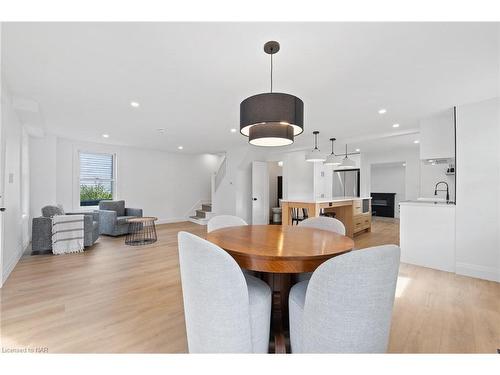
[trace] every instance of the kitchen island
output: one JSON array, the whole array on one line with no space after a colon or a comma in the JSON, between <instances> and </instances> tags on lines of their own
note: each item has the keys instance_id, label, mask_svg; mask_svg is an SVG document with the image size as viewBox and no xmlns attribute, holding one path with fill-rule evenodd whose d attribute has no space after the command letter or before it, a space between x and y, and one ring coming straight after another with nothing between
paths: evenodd
<instances>
[{"instance_id":1,"label":"kitchen island","mask_svg":"<svg viewBox=\"0 0 500 375\"><path fill-rule=\"evenodd\" d=\"M282 200L282 225L292 225L292 209L306 210L308 217L318 217L322 212L326 214L331 213L335 213L335 217L343 223L346 229L346 235L352 238L356 234L365 231L371 231L371 197L334 197L330 199L310 200L295 199L297 200Z\"/></svg>"}]
</instances>

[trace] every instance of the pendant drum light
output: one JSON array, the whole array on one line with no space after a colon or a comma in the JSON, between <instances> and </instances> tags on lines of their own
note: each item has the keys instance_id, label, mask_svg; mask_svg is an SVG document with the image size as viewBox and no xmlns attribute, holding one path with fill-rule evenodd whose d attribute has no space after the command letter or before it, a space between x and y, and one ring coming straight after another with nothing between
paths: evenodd
<instances>
[{"instance_id":1,"label":"pendant drum light","mask_svg":"<svg viewBox=\"0 0 500 375\"><path fill-rule=\"evenodd\" d=\"M348 158L347 145L346 143L345 154L345 156L340 165L340 167L345 168L351 168L356 166L356 164L354 160Z\"/></svg>"},{"instance_id":2,"label":"pendant drum light","mask_svg":"<svg viewBox=\"0 0 500 375\"><path fill-rule=\"evenodd\" d=\"M319 131L315 131L313 132L314 138L314 146L313 150L306 154L306 161L310 162L314 162L325 161L325 158L321 153L318 147L318 139Z\"/></svg>"},{"instance_id":3,"label":"pendant drum light","mask_svg":"<svg viewBox=\"0 0 500 375\"><path fill-rule=\"evenodd\" d=\"M341 164L341 162L334 152L334 141L337 139L335 138L330 138L331 144L331 154L327 156L326 160L324 161L324 165L328 165L337 166Z\"/></svg>"},{"instance_id":4,"label":"pendant drum light","mask_svg":"<svg viewBox=\"0 0 500 375\"><path fill-rule=\"evenodd\" d=\"M240 103L240 131L242 135L249 137L249 143L259 146L284 146L294 143L294 136L301 134L303 131L303 101L299 98L290 94L273 92L273 55L279 51L280 47L279 43L275 41L269 41L264 46L264 51L270 55L271 63L271 88L269 93L258 94L247 98Z\"/></svg>"}]
</instances>

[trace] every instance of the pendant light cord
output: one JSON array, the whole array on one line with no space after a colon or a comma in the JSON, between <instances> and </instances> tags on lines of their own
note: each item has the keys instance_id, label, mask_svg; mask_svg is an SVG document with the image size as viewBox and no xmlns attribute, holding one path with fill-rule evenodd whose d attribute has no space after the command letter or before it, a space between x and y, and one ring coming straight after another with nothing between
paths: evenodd
<instances>
[{"instance_id":1,"label":"pendant light cord","mask_svg":"<svg viewBox=\"0 0 500 375\"><path fill-rule=\"evenodd\" d=\"M270 87L271 89L270 91L272 94L273 90L273 53L271 53L270 58L271 56L270 74L271 72L270 77Z\"/></svg>"}]
</instances>

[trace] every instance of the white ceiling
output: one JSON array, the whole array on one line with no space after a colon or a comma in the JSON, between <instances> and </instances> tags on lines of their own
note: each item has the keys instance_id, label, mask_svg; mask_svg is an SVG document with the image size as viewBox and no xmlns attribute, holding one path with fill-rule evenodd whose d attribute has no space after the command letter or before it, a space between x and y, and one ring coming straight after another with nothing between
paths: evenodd
<instances>
[{"instance_id":1,"label":"white ceiling","mask_svg":"<svg viewBox=\"0 0 500 375\"><path fill-rule=\"evenodd\" d=\"M4 76L12 92L21 98L34 100L39 104L40 116L26 116L30 126L43 126L45 130L64 137L176 151L179 144L184 146L183 152L214 152L245 144L247 140L237 133L230 133L230 128L239 128L239 104L245 97L269 90L269 58L261 49L267 40L279 40L282 49L275 57L274 90L298 95L305 102L305 133L297 138L293 148L310 147L313 130L321 130L321 148L329 150L328 138L335 135L339 142L360 139L365 135L392 133L395 121L400 124L399 132L417 128L419 118L455 105L498 96L499 30L497 23L12 23L3 25L2 40ZM142 104L137 110L130 107L131 99ZM378 115L377 110L382 107L387 109L386 115ZM164 136L158 133L156 128L166 128ZM105 141L101 136L104 132L111 135Z\"/></svg>"}]
</instances>

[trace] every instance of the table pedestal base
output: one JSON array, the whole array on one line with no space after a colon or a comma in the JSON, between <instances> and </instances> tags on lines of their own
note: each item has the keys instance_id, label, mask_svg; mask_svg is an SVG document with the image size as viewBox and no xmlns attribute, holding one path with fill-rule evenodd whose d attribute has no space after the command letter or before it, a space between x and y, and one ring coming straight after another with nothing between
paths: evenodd
<instances>
[{"instance_id":1,"label":"table pedestal base","mask_svg":"<svg viewBox=\"0 0 500 375\"><path fill-rule=\"evenodd\" d=\"M278 274L266 273L263 274L263 278L270 286L272 290L272 305L270 353L290 353L289 328L288 296L291 285L291 274L283 273Z\"/></svg>"}]
</instances>

